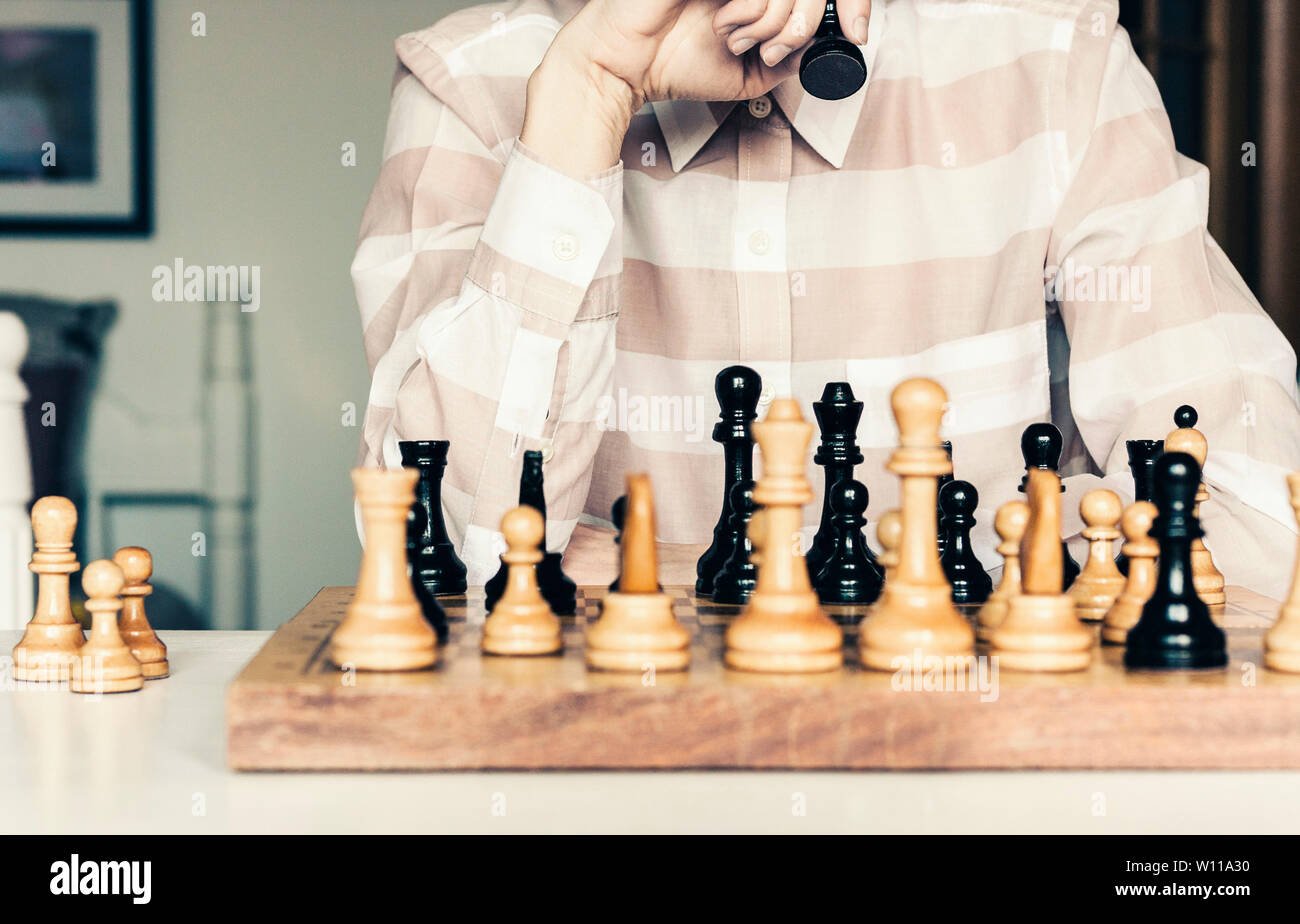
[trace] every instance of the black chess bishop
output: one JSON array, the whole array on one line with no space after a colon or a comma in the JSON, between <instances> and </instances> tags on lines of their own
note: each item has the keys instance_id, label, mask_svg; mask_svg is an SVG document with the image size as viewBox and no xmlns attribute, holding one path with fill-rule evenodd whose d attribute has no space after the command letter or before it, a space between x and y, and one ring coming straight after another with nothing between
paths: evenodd
<instances>
[{"instance_id":1,"label":"black chess bishop","mask_svg":"<svg viewBox=\"0 0 1300 924\"><path fill-rule=\"evenodd\" d=\"M753 496L755 484L751 479L733 484L729 497L732 520L731 529L739 538L732 553L716 576L714 584L713 599L714 603L742 604L748 601L757 584L758 567L752 560L753 547L748 535L748 525L756 508Z\"/></svg>"},{"instance_id":2,"label":"black chess bishop","mask_svg":"<svg viewBox=\"0 0 1300 924\"><path fill-rule=\"evenodd\" d=\"M824 469L824 484L819 527L805 555L806 566L811 577L816 578L834 551L836 540L831 501L832 487L841 480L853 478L855 466L863 461L864 457L855 440L864 405L856 399L848 382L832 382L825 385L820 401L813 403L814 414L820 430L820 443L812 461Z\"/></svg>"},{"instance_id":3,"label":"black chess bishop","mask_svg":"<svg viewBox=\"0 0 1300 924\"><path fill-rule=\"evenodd\" d=\"M556 615L572 615L576 610L576 584L566 576L561 567L562 553L546 551L546 541L544 535L540 546L544 554L542 561L536 566L539 586L543 596ZM520 483L519 504L533 507L541 513L545 522L546 510L544 494L543 460L541 451L529 450L524 453ZM486 606L489 613L504 591L508 569L504 562L499 570L485 585Z\"/></svg>"},{"instance_id":4,"label":"black chess bishop","mask_svg":"<svg viewBox=\"0 0 1300 924\"><path fill-rule=\"evenodd\" d=\"M731 491L736 483L753 480L753 439L749 425L757 418L757 407L761 390L761 380L757 372L745 366L733 365L722 370L715 378L715 393L720 409L720 418L712 431L712 439L723 446L725 472L721 510L713 531L712 542L697 562L696 594L707 597L713 594L716 575L730 557L740 538L733 530L730 503Z\"/></svg>"},{"instance_id":5,"label":"black chess bishop","mask_svg":"<svg viewBox=\"0 0 1300 924\"><path fill-rule=\"evenodd\" d=\"M1061 432L1054 424L1039 421L1028 426L1022 434L1021 447L1027 473L1032 467L1058 472L1063 443ZM1070 554L1067 544L1062 540L1063 566L1063 579L1062 592L1068 589L1080 572L1080 567ZM1027 489L1028 477L1026 473L1018 488L1023 494ZM1061 490L1066 491L1063 484Z\"/></svg>"}]
</instances>

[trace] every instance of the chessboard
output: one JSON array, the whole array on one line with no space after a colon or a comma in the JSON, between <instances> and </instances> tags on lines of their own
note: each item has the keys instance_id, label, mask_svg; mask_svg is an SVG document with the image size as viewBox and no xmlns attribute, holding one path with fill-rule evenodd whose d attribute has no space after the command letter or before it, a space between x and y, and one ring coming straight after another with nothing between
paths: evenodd
<instances>
[{"instance_id":1,"label":"chessboard","mask_svg":"<svg viewBox=\"0 0 1300 924\"><path fill-rule=\"evenodd\" d=\"M435 667L415 672L343 672L326 661L327 645L353 594L352 587L325 587L301 612L279 629L230 686L227 705L228 763L239 770L700 769L1104 769L1137 768L1228 769L1261 768L1300 769L1300 676L1269 671L1261 663L1262 634L1277 614L1278 603L1234 586L1220 620L1228 634L1229 667L1203 671L1134 671L1123 668L1121 646L1100 646L1090 669L1078 673L1048 674L998 670L983 656L981 671L948 675L863 670L856 662L856 626L866 608L827 607L846 630L845 667L825 674L765 675L730 670L722 663L723 634L740 608L710 604L683 587L669 587L677 617L692 633L692 662L687 672L619 674L588 670L583 659L584 628L596 619L604 588L580 587L576 615L564 618L564 652L548 657L504 657L481 654L482 590L440 599L450 620L450 635Z\"/></svg>"}]
</instances>

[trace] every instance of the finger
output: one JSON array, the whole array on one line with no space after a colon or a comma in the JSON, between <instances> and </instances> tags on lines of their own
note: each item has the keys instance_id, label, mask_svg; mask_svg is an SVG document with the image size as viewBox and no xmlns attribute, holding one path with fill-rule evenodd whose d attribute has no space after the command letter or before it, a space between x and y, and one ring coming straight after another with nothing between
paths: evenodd
<instances>
[{"instance_id":1,"label":"finger","mask_svg":"<svg viewBox=\"0 0 1300 924\"><path fill-rule=\"evenodd\" d=\"M767 8L763 15L758 21L735 29L727 39L727 45L734 54L741 54L758 44L766 41L780 32L789 19L795 0L769 0Z\"/></svg>"},{"instance_id":2,"label":"finger","mask_svg":"<svg viewBox=\"0 0 1300 924\"><path fill-rule=\"evenodd\" d=\"M767 10L768 0L729 0L714 14L713 25L715 33L721 36L726 36L739 27L750 25L760 20Z\"/></svg>"},{"instance_id":3,"label":"finger","mask_svg":"<svg viewBox=\"0 0 1300 924\"><path fill-rule=\"evenodd\" d=\"M798 56L789 56L774 67L768 67L758 59L752 58L745 59L745 73L744 86L740 99L752 99L765 94L784 81L792 77L798 70L799 60Z\"/></svg>"},{"instance_id":4,"label":"finger","mask_svg":"<svg viewBox=\"0 0 1300 924\"><path fill-rule=\"evenodd\" d=\"M846 37L858 45L866 45L868 38L868 24L873 0L838 0L837 8L842 30Z\"/></svg>"},{"instance_id":5,"label":"finger","mask_svg":"<svg viewBox=\"0 0 1300 924\"><path fill-rule=\"evenodd\" d=\"M782 62L796 49L808 44L816 33L825 5L824 0L795 0L790 16L782 29L760 46L760 57L767 66L772 67Z\"/></svg>"}]
</instances>

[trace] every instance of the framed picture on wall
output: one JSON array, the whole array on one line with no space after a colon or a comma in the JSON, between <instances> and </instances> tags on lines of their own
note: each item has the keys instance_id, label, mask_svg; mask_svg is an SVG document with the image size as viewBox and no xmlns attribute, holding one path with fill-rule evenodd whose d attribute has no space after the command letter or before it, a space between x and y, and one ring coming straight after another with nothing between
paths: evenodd
<instances>
[{"instance_id":1,"label":"framed picture on wall","mask_svg":"<svg viewBox=\"0 0 1300 924\"><path fill-rule=\"evenodd\" d=\"M149 0L5 0L0 3L0 234L147 235L152 229Z\"/></svg>"}]
</instances>

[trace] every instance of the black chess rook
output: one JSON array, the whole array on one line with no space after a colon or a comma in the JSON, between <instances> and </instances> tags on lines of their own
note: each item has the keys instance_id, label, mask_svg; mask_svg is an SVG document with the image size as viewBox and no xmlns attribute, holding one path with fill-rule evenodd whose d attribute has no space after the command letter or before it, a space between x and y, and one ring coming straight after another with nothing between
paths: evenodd
<instances>
[{"instance_id":1,"label":"black chess rook","mask_svg":"<svg viewBox=\"0 0 1300 924\"><path fill-rule=\"evenodd\" d=\"M441 501L442 486L450 444L447 440L416 440L398 442L403 467L416 469L420 473L415 489L415 505L422 508L421 529L411 556L411 562L417 580L433 595L456 595L466 592L466 567L457 555L446 528Z\"/></svg>"},{"instance_id":2,"label":"black chess rook","mask_svg":"<svg viewBox=\"0 0 1300 924\"><path fill-rule=\"evenodd\" d=\"M412 588L425 619L435 631L439 644L446 644L449 631L446 614L434 595L422 579L416 565L421 545L421 537L427 534L426 527L426 509L417 499L408 512L407 529L407 543L406 548L411 580Z\"/></svg>"},{"instance_id":3,"label":"black chess rook","mask_svg":"<svg viewBox=\"0 0 1300 924\"><path fill-rule=\"evenodd\" d=\"M1164 440L1126 440L1128 465L1134 481L1134 502L1151 502L1153 495L1153 476L1155 463L1163 452ZM1128 560L1122 549L1116 557L1116 564L1122 574L1128 576Z\"/></svg>"}]
</instances>

